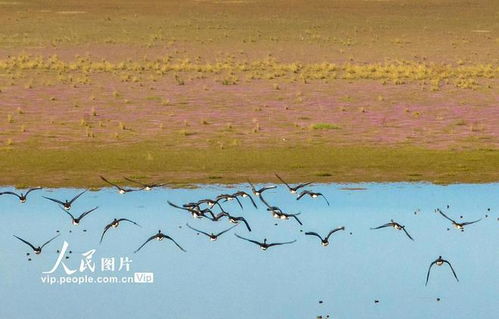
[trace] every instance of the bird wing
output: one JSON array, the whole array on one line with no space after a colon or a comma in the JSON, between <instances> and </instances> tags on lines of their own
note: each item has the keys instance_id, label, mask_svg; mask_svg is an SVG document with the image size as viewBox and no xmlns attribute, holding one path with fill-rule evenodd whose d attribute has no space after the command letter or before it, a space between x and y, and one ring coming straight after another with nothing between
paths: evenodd
<instances>
[{"instance_id":1,"label":"bird wing","mask_svg":"<svg viewBox=\"0 0 499 319\"><path fill-rule=\"evenodd\" d=\"M167 201L168 204L173 207L184 210L189 211L190 211L189 209L182 207L176 205L169 201Z\"/></svg>"},{"instance_id":2,"label":"bird wing","mask_svg":"<svg viewBox=\"0 0 499 319\"><path fill-rule=\"evenodd\" d=\"M212 210L208 208L204 208L206 209L201 210L201 212L205 218L211 219L211 220L215 219L215 216ZM205 215L207 212L210 216L211 214L211 218L210 218Z\"/></svg>"},{"instance_id":3,"label":"bird wing","mask_svg":"<svg viewBox=\"0 0 499 319\"><path fill-rule=\"evenodd\" d=\"M65 203L59 200L53 198L42 196L43 197L47 199L57 203L61 205L64 205Z\"/></svg>"},{"instance_id":4,"label":"bird wing","mask_svg":"<svg viewBox=\"0 0 499 319\"><path fill-rule=\"evenodd\" d=\"M414 240L406 230L405 227L406 226L402 227L402 229L409 238L414 241Z\"/></svg>"},{"instance_id":5,"label":"bird wing","mask_svg":"<svg viewBox=\"0 0 499 319\"><path fill-rule=\"evenodd\" d=\"M310 193L309 191L305 190L303 191L302 191L298 197L297 196L296 200L299 200L304 196Z\"/></svg>"},{"instance_id":6,"label":"bird wing","mask_svg":"<svg viewBox=\"0 0 499 319\"><path fill-rule=\"evenodd\" d=\"M211 237L210 234L206 233L207 232L202 231L190 226L187 222L186 225L186 226L195 231L199 233L201 233L209 237Z\"/></svg>"},{"instance_id":7,"label":"bird wing","mask_svg":"<svg viewBox=\"0 0 499 319\"><path fill-rule=\"evenodd\" d=\"M256 209L258 208L253 198L248 194L246 194L249 198L251 201L253 205Z\"/></svg>"},{"instance_id":8,"label":"bird wing","mask_svg":"<svg viewBox=\"0 0 499 319\"><path fill-rule=\"evenodd\" d=\"M300 184L295 187L295 190L297 190L304 187L309 185L313 183L311 182L307 182L309 183L304 183Z\"/></svg>"},{"instance_id":9,"label":"bird wing","mask_svg":"<svg viewBox=\"0 0 499 319\"><path fill-rule=\"evenodd\" d=\"M258 191L260 194L267 190L274 189L278 187L276 186L266 186L264 187L263 187L259 190Z\"/></svg>"},{"instance_id":10,"label":"bird wing","mask_svg":"<svg viewBox=\"0 0 499 319\"><path fill-rule=\"evenodd\" d=\"M263 244L257 241L245 238L236 234L234 234L235 236L239 238L247 241L258 245L261 246L259 245Z\"/></svg>"},{"instance_id":11,"label":"bird wing","mask_svg":"<svg viewBox=\"0 0 499 319\"><path fill-rule=\"evenodd\" d=\"M246 226L249 232L251 232L251 229L248 222L247 221L244 217L233 217L235 220L242 221Z\"/></svg>"},{"instance_id":12,"label":"bird wing","mask_svg":"<svg viewBox=\"0 0 499 319\"><path fill-rule=\"evenodd\" d=\"M32 188L27 191L25 195L26 196L31 192L33 191L42 189L42 187L35 187L37 188Z\"/></svg>"},{"instance_id":13,"label":"bird wing","mask_svg":"<svg viewBox=\"0 0 499 319\"><path fill-rule=\"evenodd\" d=\"M23 242L28 245L34 250L36 250L36 249L32 244L25 240L15 235L13 235L13 236Z\"/></svg>"},{"instance_id":14,"label":"bird wing","mask_svg":"<svg viewBox=\"0 0 499 319\"><path fill-rule=\"evenodd\" d=\"M42 245L40 248L43 249L43 247L44 247L51 242L51 241L60 236L60 234L57 235L53 237Z\"/></svg>"},{"instance_id":15,"label":"bird wing","mask_svg":"<svg viewBox=\"0 0 499 319\"><path fill-rule=\"evenodd\" d=\"M238 224L236 224L223 231L217 234L216 233L216 237L217 237L225 233L238 226Z\"/></svg>"},{"instance_id":16,"label":"bird wing","mask_svg":"<svg viewBox=\"0 0 499 319\"><path fill-rule=\"evenodd\" d=\"M269 208L271 208L271 207L266 201L263 197L261 193L259 197L262 202Z\"/></svg>"},{"instance_id":17,"label":"bird wing","mask_svg":"<svg viewBox=\"0 0 499 319\"><path fill-rule=\"evenodd\" d=\"M108 180L102 176L99 177L105 182L119 189L120 190L124 190L124 189L116 184L113 183Z\"/></svg>"},{"instance_id":18,"label":"bird wing","mask_svg":"<svg viewBox=\"0 0 499 319\"><path fill-rule=\"evenodd\" d=\"M148 186L152 188L157 187L162 187L168 184L169 183L161 183L159 184L152 184Z\"/></svg>"},{"instance_id":19,"label":"bird wing","mask_svg":"<svg viewBox=\"0 0 499 319\"><path fill-rule=\"evenodd\" d=\"M241 202L237 196L232 197L235 198L239 205L242 210L243 208L242 203Z\"/></svg>"},{"instance_id":20,"label":"bird wing","mask_svg":"<svg viewBox=\"0 0 499 319\"><path fill-rule=\"evenodd\" d=\"M111 222L110 224L106 225L100 239L100 244L101 242L102 244L103 238L105 234L111 227L113 223Z\"/></svg>"},{"instance_id":21,"label":"bird wing","mask_svg":"<svg viewBox=\"0 0 499 319\"><path fill-rule=\"evenodd\" d=\"M437 212L443 216L445 218L450 221L454 223L457 223L452 219L450 218L446 215L439 209L437 209Z\"/></svg>"},{"instance_id":22,"label":"bird wing","mask_svg":"<svg viewBox=\"0 0 499 319\"><path fill-rule=\"evenodd\" d=\"M296 240L291 241L278 243L272 243L268 245L268 247L281 245L290 244L296 242Z\"/></svg>"},{"instance_id":23,"label":"bird wing","mask_svg":"<svg viewBox=\"0 0 499 319\"><path fill-rule=\"evenodd\" d=\"M80 220L90 213L96 210L97 208L98 210L98 206L94 208L81 214L78 219Z\"/></svg>"},{"instance_id":24,"label":"bird wing","mask_svg":"<svg viewBox=\"0 0 499 319\"><path fill-rule=\"evenodd\" d=\"M483 219L479 219L474 221L468 222L466 222L462 223L463 226L468 225L481 221Z\"/></svg>"},{"instance_id":25,"label":"bird wing","mask_svg":"<svg viewBox=\"0 0 499 319\"><path fill-rule=\"evenodd\" d=\"M344 230L346 228L343 226L341 227L339 227L330 231L327 236L326 239L330 239L328 238L334 233L340 230Z\"/></svg>"},{"instance_id":26,"label":"bird wing","mask_svg":"<svg viewBox=\"0 0 499 319\"><path fill-rule=\"evenodd\" d=\"M218 205L218 206L223 212L223 207L220 205L219 200L216 200L214 204L215 206L215 204Z\"/></svg>"},{"instance_id":27,"label":"bird wing","mask_svg":"<svg viewBox=\"0 0 499 319\"><path fill-rule=\"evenodd\" d=\"M251 187L253 192L256 191L255 187L254 186L250 181L248 178L247 181Z\"/></svg>"},{"instance_id":28,"label":"bird wing","mask_svg":"<svg viewBox=\"0 0 499 319\"><path fill-rule=\"evenodd\" d=\"M229 215L225 212L221 212L217 214L213 220L213 221L217 221L221 218Z\"/></svg>"},{"instance_id":29,"label":"bird wing","mask_svg":"<svg viewBox=\"0 0 499 319\"><path fill-rule=\"evenodd\" d=\"M20 200L21 196L19 194L9 191L5 192L1 192L0 195L3 195L8 194L13 195L19 198Z\"/></svg>"},{"instance_id":30,"label":"bird wing","mask_svg":"<svg viewBox=\"0 0 499 319\"><path fill-rule=\"evenodd\" d=\"M69 215L72 219L73 220L75 220L74 216L68 211L59 206L60 209L65 213Z\"/></svg>"},{"instance_id":31,"label":"bird wing","mask_svg":"<svg viewBox=\"0 0 499 319\"><path fill-rule=\"evenodd\" d=\"M429 278L432 266L435 264L436 264L437 261L435 261L437 260L433 261L430 265L428 269L426 280L425 286L427 285Z\"/></svg>"},{"instance_id":32,"label":"bird wing","mask_svg":"<svg viewBox=\"0 0 499 319\"><path fill-rule=\"evenodd\" d=\"M315 236L321 239L322 242L323 239L318 233L314 232L305 232L305 235L310 235Z\"/></svg>"},{"instance_id":33,"label":"bird wing","mask_svg":"<svg viewBox=\"0 0 499 319\"><path fill-rule=\"evenodd\" d=\"M74 197L69 201L69 204L71 204L83 194L88 191L86 190L80 193Z\"/></svg>"},{"instance_id":34,"label":"bird wing","mask_svg":"<svg viewBox=\"0 0 499 319\"><path fill-rule=\"evenodd\" d=\"M138 249L133 252L136 253L146 245L147 243L156 238L157 235L156 234L152 236L147 239Z\"/></svg>"},{"instance_id":35,"label":"bird wing","mask_svg":"<svg viewBox=\"0 0 499 319\"><path fill-rule=\"evenodd\" d=\"M289 214L291 215L287 215L294 218L294 220L295 218L297 222L301 225L303 225L301 221L299 220L297 216L299 214Z\"/></svg>"},{"instance_id":36,"label":"bird wing","mask_svg":"<svg viewBox=\"0 0 499 319\"><path fill-rule=\"evenodd\" d=\"M184 252L186 252L186 250L181 247L174 239L167 235L165 235L165 239L166 238L170 240L180 249Z\"/></svg>"},{"instance_id":37,"label":"bird wing","mask_svg":"<svg viewBox=\"0 0 499 319\"><path fill-rule=\"evenodd\" d=\"M371 228L372 230L379 229L392 226L394 224L391 222L389 223L387 223L383 225L377 227Z\"/></svg>"},{"instance_id":38,"label":"bird wing","mask_svg":"<svg viewBox=\"0 0 499 319\"><path fill-rule=\"evenodd\" d=\"M321 193L317 193L317 195L323 197L325 200L328 206L330 206L330 204L326 197Z\"/></svg>"},{"instance_id":39,"label":"bird wing","mask_svg":"<svg viewBox=\"0 0 499 319\"><path fill-rule=\"evenodd\" d=\"M443 262L448 264L449 265L454 276L459 283L459 280L451 264L451 263L446 260L443 260Z\"/></svg>"},{"instance_id":40,"label":"bird wing","mask_svg":"<svg viewBox=\"0 0 499 319\"><path fill-rule=\"evenodd\" d=\"M274 173L275 175L281 182L287 186L287 188L291 190L291 187L276 173Z\"/></svg>"},{"instance_id":41,"label":"bird wing","mask_svg":"<svg viewBox=\"0 0 499 319\"><path fill-rule=\"evenodd\" d=\"M131 179L126 177L124 177L124 179L133 183L140 185L144 187L146 187L146 185L142 183Z\"/></svg>"},{"instance_id":42,"label":"bird wing","mask_svg":"<svg viewBox=\"0 0 499 319\"><path fill-rule=\"evenodd\" d=\"M119 221L118 222L126 221L136 225L136 226L141 227L142 227L142 226L135 222L126 218L121 218L117 220Z\"/></svg>"}]
</instances>

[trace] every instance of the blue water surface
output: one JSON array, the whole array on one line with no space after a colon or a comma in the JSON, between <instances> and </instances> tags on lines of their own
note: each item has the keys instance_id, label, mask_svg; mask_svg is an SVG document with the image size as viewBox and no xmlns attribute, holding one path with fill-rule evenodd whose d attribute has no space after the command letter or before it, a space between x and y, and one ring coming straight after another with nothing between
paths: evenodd
<instances>
[{"instance_id":1,"label":"blue water surface","mask_svg":"<svg viewBox=\"0 0 499 319\"><path fill-rule=\"evenodd\" d=\"M299 201L282 186L264 193L266 200L287 212L300 213L301 226L294 220L278 220L265 210L265 206L254 196L258 209L246 198L241 198L243 210L232 200L221 205L234 216L245 216L253 229L251 233L241 224L214 242L186 227L186 223L209 233L221 231L233 225L224 219L216 223L206 219L193 219L189 213L168 206L167 200L180 204L239 190L250 192L248 185L218 186L201 185L195 189L173 189L165 188L119 194L113 189L88 192L75 201L70 212L76 215L97 206L97 210L85 217L79 226L72 225L70 217L55 204L41 196L69 199L82 190L76 189L44 189L30 193L27 203L21 204L15 196L0 195L0 318L151 318L238 318L242 319L313 318L319 315L335 318L437 318L492 318L499 314L499 213L499 184L437 186L430 184L395 183L389 184L316 184L307 188L322 193L330 200L331 207L321 198L305 197ZM73 276L103 277L108 276L125 277L140 272L154 273L154 283L116 283L50 284L42 282L43 275L54 266L65 240L72 252L63 262L70 268L79 270ZM129 271L101 271L101 258L113 258L118 266L121 257L132 260ZM152 241L136 254L136 249L159 229L176 240L187 252L183 252L170 241ZM297 240L294 244L273 247L263 252L258 246L235 237L234 233L259 241L279 242ZM428 266L440 255L452 263L460 282L455 280L448 265L434 266L427 287L425 283ZM324 234L341 225L346 229L332 234L329 247L322 247L318 238L304 235L308 230ZM101 245L99 241L104 226L116 218L125 217L137 222L143 227L125 223L107 232ZM450 222L435 212L438 207L458 222L482 219L479 223L466 226L463 232L453 228ZM45 247L41 255L34 255L29 247L12 235L20 236L38 246L57 234L62 234ZM82 254L93 249L96 269L79 271ZM387 223L392 219L404 225L415 241L410 240L403 232L389 227L377 230L369 229ZM67 276L61 266L50 277ZM0 192L15 190L3 187Z\"/></svg>"}]
</instances>

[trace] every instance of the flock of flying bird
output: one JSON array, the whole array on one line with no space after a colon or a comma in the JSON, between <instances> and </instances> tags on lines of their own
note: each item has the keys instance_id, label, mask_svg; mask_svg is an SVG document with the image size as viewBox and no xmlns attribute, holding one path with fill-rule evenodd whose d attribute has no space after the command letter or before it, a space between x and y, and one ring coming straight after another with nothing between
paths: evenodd
<instances>
[{"instance_id":1,"label":"flock of flying bird","mask_svg":"<svg viewBox=\"0 0 499 319\"><path fill-rule=\"evenodd\" d=\"M250 194L244 191L238 191L232 194L221 194L213 199L204 199L179 205L167 201L171 207L188 212L193 218L204 218L216 222L224 218L234 225L218 233L210 233L193 227L187 223L186 226L197 233L207 236L210 240L214 241L240 224L244 224L248 232L251 232L251 228L247 220L242 216L234 216L223 208L222 204L228 201L235 201L243 210L242 198L249 199L254 207L258 208L257 204ZM303 225L298 217L301 213L286 213L280 208L271 204L263 197L263 193L278 187L274 185L257 188L248 180L252 194L258 198L272 217L282 220L294 219L298 224ZM76 217L70 211L74 202L88 190L84 190L69 200L64 200L43 196L44 198L57 204L71 219L72 225L79 225L83 218L99 208L96 207L84 212ZM303 189L313 183L303 183L292 186L285 182L278 174L274 175L284 184L291 194L296 195L296 201L308 196L314 198L322 197L329 207L330 204L326 197L321 193ZM141 187L135 188L126 188L111 182L104 177L100 176L103 181L117 189L120 194L144 190L148 191L154 188L165 186L167 184L145 184L129 178L124 179ZM292 244L297 240L269 243L265 237L262 242L235 234L237 238L259 246L263 251L271 247ZM170 236L160 230L150 237L133 252L137 254L145 245L154 240L161 241L165 239L170 240L181 250L185 252L186 250ZM106 233L112 228L116 228L123 222L129 223L141 227L138 223L127 218L115 218L105 226L100 238L101 244ZM440 256L431 263L428 269L425 286L427 285L433 265L441 266L447 264L458 282L459 280L456 273L450 262ZM333 229L324 237L315 232L305 232L305 235L317 237L322 246L328 246L330 237L339 230L346 230L344 226ZM402 230L410 240L414 240L405 227L392 219L390 222L370 229L376 230L390 227L396 230ZM481 219L460 223L450 218L439 208L434 211L451 222L455 228L462 231L465 226L479 222ZM59 236L59 234L47 241L40 246L36 246L24 239L13 234L13 236L31 248L36 255L40 254L43 248ZM30 188L26 193L17 193L9 191L0 192L0 195L12 195L17 197L21 203L25 203L29 194L34 191L42 189L41 187ZM215 213L215 206L220 211Z\"/></svg>"}]
</instances>

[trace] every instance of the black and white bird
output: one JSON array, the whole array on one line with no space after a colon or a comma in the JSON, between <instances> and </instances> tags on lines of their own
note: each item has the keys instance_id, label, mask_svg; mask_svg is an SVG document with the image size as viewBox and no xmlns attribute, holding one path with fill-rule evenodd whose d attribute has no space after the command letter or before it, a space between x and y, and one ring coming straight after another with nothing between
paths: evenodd
<instances>
[{"instance_id":1,"label":"black and white bird","mask_svg":"<svg viewBox=\"0 0 499 319\"><path fill-rule=\"evenodd\" d=\"M167 201L169 205L175 208L182 210L188 211L194 219L195 218L204 218L202 217L208 218L207 214L211 215L211 218L214 218L215 216L211 210L210 208L201 209L197 206L182 207L172 203L173 202Z\"/></svg>"},{"instance_id":2,"label":"black and white bird","mask_svg":"<svg viewBox=\"0 0 499 319\"><path fill-rule=\"evenodd\" d=\"M35 254L41 254L43 248L52 241L56 238L60 236L60 234L59 234L50 239L42 245L37 247L34 246L34 245L27 241L15 235L13 235L13 236L27 245L31 247Z\"/></svg>"},{"instance_id":3,"label":"black and white bird","mask_svg":"<svg viewBox=\"0 0 499 319\"><path fill-rule=\"evenodd\" d=\"M122 218L118 219L114 218L112 222L105 226L105 227L100 239L100 243L102 243L104 236L109 229L112 228L116 228L121 224L119 223L126 222L131 223L139 227L141 227L139 224L131 220L126 218Z\"/></svg>"},{"instance_id":4,"label":"black and white bird","mask_svg":"<svg viewBox=\"0 0 499 319\"><path fill-rule=\"evenodd\" d=\"M450 262L444 259L443 260L441 255L437 259L430 264L427 274L425 286L427 285L432 267L434 265L441 266L445 263L448 264L453 274L457 281L459 281L459 280Z\"/></svg>"},{"instance_id":5,"label":"black and white bird","mask_svg":"<svg viewBox=\"0 0 499 319\"><path fill-rule=\"evenodd\" d=\"M391 227L397 230L403 230L409 239L414 240L406 230L404 225L402 225L396 222L392 219L391 222L385 224L377 227L371 228L371 230L374 230L383 228L387 227Z\"/></svg>"},{"instance_id":6,"label":"black and white bird","mask_svg":"<svg viewBox=\"0 0 499 319\"><path fill-rule=\"evenodd\" d=\"M475 220L475 221L459 223L445 215L440 209L436 209L437 212L445 218L451 222L454 227L459 230L464 231L464 226L476 223L480 221L481 221L481 219Z\"/></svg>"},{"instance_id":7,"label":"black and white bird","mask_svg":"<svg viewBox=\"0 0 499 319\"><path fill-rule=\"evenodd\" d=\"M238 224L242 221L245 225L248 231L251 232L251 228L249 224L245 218L241 216L233 216L231 215L227 212L223 210L222 211L222 212L216 215L212 218L206 217L209 219L215 222L219 221L221 218L226 217L229 221L229 222L234 224Z\"/></svg>"},{"instance_id":8,"label":"black and white bird","mask_svg":"<svg viewBox=\"0 0 499 319\"><path fill-rule=\"evenodd\" d=\"M259 189L256 189L254 185L248 180L249 185L250 184L252 191L254 195L259 197L263 192L268 190L277 188L277 186L265 186Z\"/></svg>"},{"instance_id":9,"label":"black and white bird","mask_svg":"<svg viewBox=\"0 0 499 319\"><path fill-rule=\"evenodd\" d=\"M145 184L141 182L135 180L129 179L131 178L124 177L124 179L128 181L136 184L142 186L142 189L146 191L149 191L153 189L153 188L157 188L162 187L168 184L164 183L158 184Z\"/></svg>"},{"instance_id":10,"label":"black and white bird","mask_svg":"<svg viewBox=\"0 0 499 319\"><path fill-rule=\"evenodd\" d=\"M195 231L204 235L205 235L210 238L211 241L215 241L219 238L218 237L234 228L238 226L238 224L232 226L216 234L214 233L208 233L197 229L191 226L187 223L186 226Z\"/></svg>"},{"instance_id":11,"label":"black and white bird","mask_svg":"<svg viewBox=\"0 0 499 319\"><path fill-rule=\"evenodd\" d=\"M277 218L281 220L288 220L291 218L295 219L300 225L303 225L301 221L296 217L302 213L291 214L282 212L274 211L272 211L272 214L274 218Z\"/></svg>"},{"instance_id":12,"label":"black and white bird","mask_svg":"<svg viewBox=\"0 0 499 319\"><path fill-rule=\"evenodd\" d=\"M309 190L305 190L300 193L300 195L295 199L299 200L305 196L307 195L311 197L312 198L314 198L323 197L329 207L330 205L330 204L326 197L321 193L317 192L307 191Z\"/></svg>"},{"instance_id":13,"label":"black and white bird","mask_svg":"<svg viewBox=\"0 0 499 319\"><path fill-rule=\"evenodd\" d=\"M232 194L221 194L217 196L215 201L217 202L221 200L227 201L236 200L238 203L241 209L243 209L242 203L241 202L238 197Z\"/></svg>"},{"instance_id":14,"label":"black and white bird","mask_svg":"<svg viewBox=\"0 0 499 319\"><path fill-rule=\"evenodd\" d=\"M53 198L42 196L45 198L61 205L66 210L72 209L71 208L71 206L75 200L77 200L80 196L86 192L88 191L86 190L78 194L70 200L65 200L64 202Z\"/></svg>"},{"instance_id":15,"label":"black and white bird","mask_svg":"<svg viewBox=\"0 0 499 319\"><path fill-rule=\"evenodd\" d=\"M258 208L255 202L251 196L247 193L243 191L238 191L238 192L231 194L232 196L245 198L249 198L255 208Z\"/></svg>"},{"instance_id":16,"label":"black and white bird","mask_svg":"<svg viewBox=\"0 0 499 319\"><path fill-rule=\"evenodd\" d=\"M98 206L90 210L83 212L80 216L76 218L67 210L61 208L61 210L62 210L71 217L72 221L72 224L76 226L79 225L79 224L83 218L89 214L99 208L98 207Z\"/></svg>"},{"instance_id":17,"label":"black and white bird","mask_svg":"<svg viewBox=\"0 0 499 319\"><path fill-rule=\"evenodd\" d=\"M311 182L310 182L299 184L295 186L291 186L287 183L276 173L274 173L277 178L284 184L285 184L288 189L292 194L296 194L299 189L311 184L313 183Z\"/></svg>"},{"instance_id":18,"label":"black and white bird","mask_svg":"<svg viewBox=\"0 0 499 319\"><path fill-rule=\"evenodd\" d=\"M262 250L266 250L271 247L274 246L284 245L289 244L296 242L296 240L286 242L274 243L267 243L267 239L265 238L263 242L260 242L246 238L243 237L236 234L235 235L235 236L241 239L255 244L259 246Z\"/></svg>"},{"instance_id":19,"label":"black and white bird","mask_svg":"<svg viewBox=\"0 0 499 319\"><path fill-rule=\"evenodd\" d=\"M186 252L186 250L184 249L171 237L162 233L160 229L156 234L148 238L138 249L133 252L136 253L140 250L148 243L153 240L162 241L163 239L167 239L173 242L178 248L184 252Z\"/></svg>"},{"instance_id":20,"label":"black and white bird","mask_svg":"<svg viewBox=\"0 0 499 319\"><path fill-rule=\"evenodd\" d=\"M116 188L117 189L119 194L123 194L122 195L130 192L142 190L144 188L139 189L135 189L125 188L120 186L116 184L111 182L104 177L102 176L100 176L101 179L108 184Z\"/></svg>"},{"instance_id":21,"label":"black and white bird","mask_svg":"<svg viewBox=\"0 0 499 319\"><path fill-rule=\"evenodd\" d=\"M22 192L18 194L14 192L8 191L4 192L0 192L0 195L12 195L18 197L20 202L23 203L25 203L27 199L28 194L33 191L42 189L42 187L35 187L37 188L32 188L30 189L25 193Z\"/></svg>"},{"instance_id":22,"label":"black and white bird","mask_svg":"<svg viewBox=\"0 0 499 319\"><path fill-rule=\"evenodd\" d=\"M321 241L321 245L325 247L329 245L329 237L336 232L341 230L345 230L345 227L343 226L335 229L331 230L325 238L322 238L322 236L315 232L306 232L305 235L309 235L318 237Z\"/></svg>"},{"instance_id":23,"label":"black and white bird","mask_svg":"<svg viewBox=\"0 0 499 319\"><path fill-rule=\"evenodd\" d=\"M272 214L277 213L283 213L282 209L278 208L280 207L270 205L264 198L261 194L259 197L262 202L263 202L266 207L267 205L267 211L271 212Z\"/></svg>"},{"instance_id":24,"label":"black and white bird","mask_svg":"<svg viewBox=\"0 0 499 319\"><path fill-rule=\"evenodd\" d=\"M192 206L198 206L198 207L203 204L209 205L207 206L210 208L211 208L216 205L218 205L218 207L222 209L221 205L219 203L220 200L204 199L200 199L202 200L199 200L195 203L188 203ZM185 204L182 206L187 207Z\"/></svg>"}]
</instances>

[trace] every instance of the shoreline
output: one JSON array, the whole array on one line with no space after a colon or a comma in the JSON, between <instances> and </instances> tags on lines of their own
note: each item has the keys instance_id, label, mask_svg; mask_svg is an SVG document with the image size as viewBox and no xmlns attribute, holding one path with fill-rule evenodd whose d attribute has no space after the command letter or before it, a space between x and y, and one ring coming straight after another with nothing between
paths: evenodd
<instances>
[{"instance_id":1,"label":"shoreline","mask_svg":"<svg viewBox=\"0 0 499 319\"><path fill-rule=\"evenodd\" d=\"M249 179L255 183L275 183L274 171L291 183L310 181L321 183L403 182L427 182L435 184L480 183L491 183L499 181L499 172L496 167L499 162L499 150L491 149L465 151L435 150L407 147L369 147L355 146L341 147L303 146L250 149L235 147L224 149L170 149L147 143L109 147L81 146L62 149L47 149L37 150L26 148L19 148L0 151L0 185L15 186L19 188L43 185L45 187L81 187L98 188L108 185L100 180L99 174L121 185L133 186L122 180L124 176L148 182L167 183L174 187L190 187L196 184L230 184L245 183Z\"/></svg>"}]
</instances>

